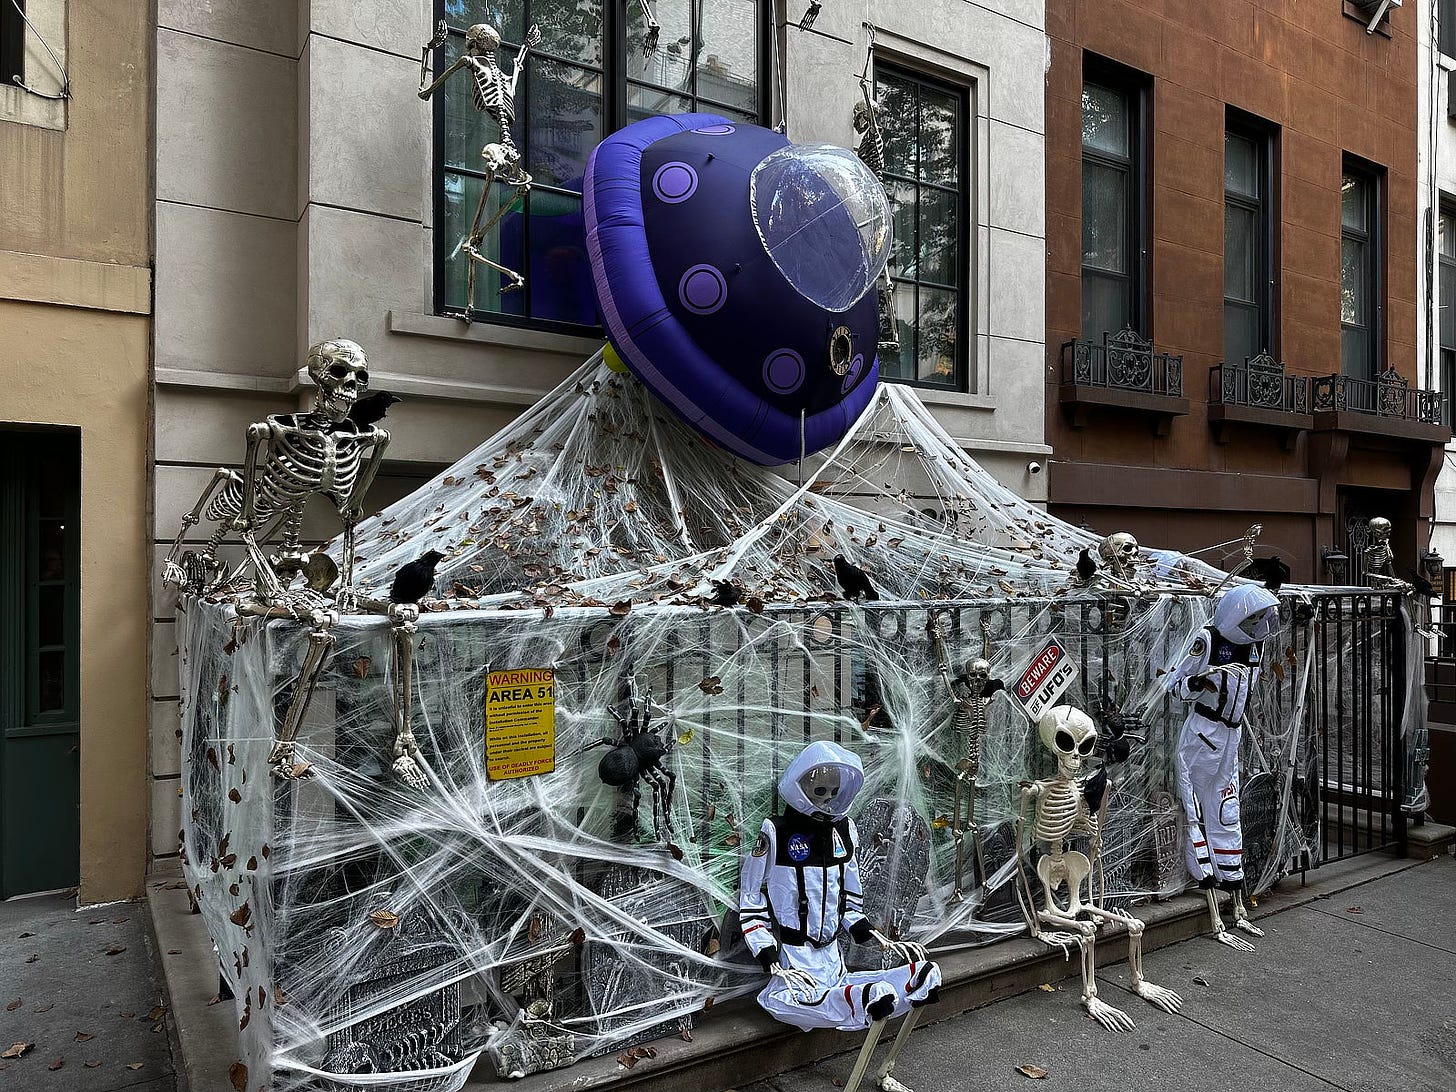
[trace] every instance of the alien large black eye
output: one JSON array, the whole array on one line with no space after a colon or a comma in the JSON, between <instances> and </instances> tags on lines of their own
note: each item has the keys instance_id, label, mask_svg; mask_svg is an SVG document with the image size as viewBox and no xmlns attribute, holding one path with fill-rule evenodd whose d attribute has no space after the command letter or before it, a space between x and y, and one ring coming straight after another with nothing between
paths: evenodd
<instances>
[{"instance_id":1,"label":"alien large black eye","mask_svg":"<svg viewBox=\"0 0 1456 1092\"><path fill-rule=\"evenodd\" d=\"M1055 739L1055 743L1058 750L1065 752L1070 752L1075 749L1075 744L1073 739L1068 731L1060 730L1056 734Z\"/></svg>"},{"instance_id":2,"label":"alien large black eye","mask_svg":"<svg viewBox=\"0 0 1456 1092\"><path fill-rule=\"evenodd\" d=\"M829 792L828 788L821 786L813 788L814 795L822 797Z\"/></svg>"},{"instance_id":3,"label":"alien large black eye","mask_svg":"<svg viewBox=\"0 0 1456 1092\"><path fill-rule=\"evenodd\" d=\"M1084 756L1091 754L1097 741L1096 735L1090 735L1077 746L1078 752Z\"/></svg>"}]
</instances>

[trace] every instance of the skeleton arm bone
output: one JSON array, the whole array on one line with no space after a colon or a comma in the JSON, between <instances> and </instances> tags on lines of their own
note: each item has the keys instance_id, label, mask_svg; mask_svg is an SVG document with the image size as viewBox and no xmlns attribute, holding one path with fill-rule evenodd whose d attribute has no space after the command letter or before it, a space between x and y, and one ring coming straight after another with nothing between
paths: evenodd
<instances>
[{"instance_id":1,"label":"skeleton arm bone","mask_svg":"<svg viewBox=\"0 0 1456 1092\"><path fill-rule=\"evenodd\" d=\"M251 531L256 522L256 485L259 465L264 443L271 431L267 422L258 422L248 426L246 433L247 444L243 474L242 493L239 515L234 519L233 528L240 531Z\"/></svg>"},{"instance_id":2,"label":"skeleton arm bone","mask_svg":"<svg viewBox=\"0 0 1456 1092\"><path fill-rule=\"evenodd\" d=\"M428 100L437 89L443 84L457 71L467 65L469 57L462 55L453 62L432 82L426 85L424 81L426 75L425 66L422 60L422 76L418 96L423 100Z\"/></svg>"},{"instance_id":3,"label":"skeleton arm bone","mask_svg":"<svg viewBox=\"0 0 1456 1092\"><path fill-rule=\"evenodd\" d=\"M442 46L448 38L448 25L443 19L438 22L435 36L422 46L420 66L420 91L424 90L428 77L428 70L430 54Z\"/></svg>"},{"instance_id":4,"label":"skeleton arm bone","mask_svg":"<svg viewBox=\"0 0 1456 1092\"><path fill-rule=\"evenodd\" d=\"M517 83L526 65L530 50L541 42L541 33L534 23L527 32L520 51L517 55L510 79L509 88L510 99L514 101Z\"/></svg>"},{"instance_id":5,"label":"skeleton arm bone","mask_svg":"<svg viewBox=\"0 0 1456 1092\"><path fill-rule=\"evenodd\" d=\"M390 435L387 430L373 425L369 436L363 442L371 446L371 450L367 460L361 468L353 488L341 508L341 515L346 521L357 520L362 514L362 505L367 492L372 485L381 467L384 455L390 441Z\"/></svg>"}]
</instances>

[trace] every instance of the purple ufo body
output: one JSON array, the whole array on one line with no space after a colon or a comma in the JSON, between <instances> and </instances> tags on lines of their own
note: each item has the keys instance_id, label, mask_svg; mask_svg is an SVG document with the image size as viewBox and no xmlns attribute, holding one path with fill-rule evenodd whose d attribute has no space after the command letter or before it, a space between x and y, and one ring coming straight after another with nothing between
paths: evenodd
<instances>
[{"instance_id":1,"label":"purple ufo body","mask_svg":"<svg viewBox=\"0 0 1456 1092\"><path fill-rule=\"evenodd\" d=\"M599 307L614 350L641 381L706 438L757 464L774 465L796 460L803 453L818 451L840 440L868 404L877 383L878 312L874 285L888 245L888 205L878 184L853 154L826 146L798 146L771 130L705 114L651 117L623 129L598 145L589 162L584 185L587 245Z\"/></svg>"}]
</instances>

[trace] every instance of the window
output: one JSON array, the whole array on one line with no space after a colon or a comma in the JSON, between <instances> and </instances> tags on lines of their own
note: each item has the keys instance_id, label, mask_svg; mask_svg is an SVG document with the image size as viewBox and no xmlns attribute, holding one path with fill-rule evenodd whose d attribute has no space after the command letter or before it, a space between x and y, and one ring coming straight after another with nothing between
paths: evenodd
<instances>
[{"instance_id":1,"label":"window","mask_svg":"<svg viewBox=\"0 0 1456 1092\"><path fill-rule=\"evenodd\" d=\"M0 0L0 85L13 88L15 77L24 78L24 40L25 26L21 14L25 6L25 0Z\"/></svg>"},{"instance_id":2,"label":"window","mask_svg":"<svg viewBox=\"0 0 1456 1092\"><path fill-rule=\"evenodd\" d=\"M1437 0L1437 43L1439 52L1448 56L1456 57L1456 0Z\"/></svg>"},{"instance_id":3,"label":"window","mask_svg":"<svg viewBox=\"0 0 1456 1092\"><path fill-rule=\"evenodd\" d=\"M891 198L894 240L891 266L900 357L879 360L882 377L959 390L967 389L967 309L966 236L969 147L966 123L968 100L967 91L876 62L876 95L885 108L886 182Z\"/></svg>"},{"instance_id":4,"label":"window","mask_svg":"<svg viewBox=\"0 0 1456 1092\"><path fill-rule=\"evenodd\" d=\"M646 49L647 25L641 5L588 0L529 0L505 5L489 0L436 0L437 17L447 20L450 36L435 58L434 72L440 73L463 52L465 28L481 21L496 28L504 41L497 57L503 71L512 72L524 33L534 22L542 35L516 88L515 141L535 184L522 205L507 212L481 245L485 256L524 275L523 289L501 293L502 275L478 264L473 314L518 323L596 327L597 318L585 243L581 191L587 159L601 138L629 123L654 114L700 111L758 122L767 90L763 79L767 5L763 0L657 0L652 7L661 26L655 49ZM494 122L474 109L468 72L458 72L435 94L436 200L436 301L439 312L462 313L466 302L466 260L454 254L469 231L482 191L481 148L499 139ZM489 218L516 190L498 181L483 213Z\"/></svg>"},{"instance_id":5,"label":"window","mask_svg":"<svg viewBox=\"0 0 1456 1092\"><path fill-rule=\"evenodd\" d=\"M1374 171L1347 159L1342 179L1341 198L1341 348L1343 374L1358 379L1373 379L1379 367L1380 323L1379 294L1381 282L1379 224L1379 180Z\"/></svg>"},{"instance_id":6,"label":"window","mask_svg":"<svg viewBox=\"0 0 1456 1092\"><path fill-rule=\"evenodd\" d=\"M1273 140L1270 131L1242 118L1230 118L1225 137L1224 360L1231 362L1243 361L1273 348L1275 298L1272 257L1273 245Z\"/></svg>"},{"instance_id":7,"label":"window","mask_svg":"<svg viewBox=\"0 0 1456 1092\"><path fill-rule=\"evenodd\" d=\"M1456 214L1448 208L1442 208L1438 220L1438 338L1439 342L1441 387L1446 395L1448 425L1456 418L1453 407L1456 402Z\"/></svg>"},{"instance_id":8,"label":"window","mask_svg":"<svg viewBox=\"0 0 1456 1092\"><path fill-rule=\"evenodd\" d=\"M1091 68L1082 90L1082 330L1084 338L1097 339L1128 327L1145 334L1143 295L1145 281L1143 139L1143 89L1096 66Z\"/></svg>"}]
</instances>

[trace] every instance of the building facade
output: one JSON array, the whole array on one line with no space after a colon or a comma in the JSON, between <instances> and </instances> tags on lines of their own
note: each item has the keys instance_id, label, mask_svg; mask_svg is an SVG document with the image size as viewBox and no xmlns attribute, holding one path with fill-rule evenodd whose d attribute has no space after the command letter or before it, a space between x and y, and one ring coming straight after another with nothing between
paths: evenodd
<instances>
[{"instance_id":1,"label":"building facade","mask_svg":"<svg viewBox=\"0 0 1456 1092\"><path fill-rule=\"evenodd\" d=\"M1043 109L1046 44L1042 0L942 0L829 5L761 0L655 0L655 36L636 3L451 0L276 0L205 6L158 0L156 33L156 391L151 848L158 857L176 853L178 777L174 599L160 587L160 558L217 467L240 465L245 424L312 401L302 364L309 344L338 335L360 342L370 359L370 385L403 396L386 421L394 437L368 506L373 511L410 490L532 405L602 345L585 260L580 191L585 160L601 137L642 116L695 109L786 128L791 139L857 146L852 117L863 76L886 107L887 175L897 213L894 270L899 355L883 358L884 375L915 384L952 434L1006 485L1044 501L1043 400L1045 238ZM515 140L535 186L481 242L485 257L525 276L524 288L501 292L510 275L481 269L468 322L466 276L457 249L477 210L487 171L480 150L499 135L474 109L466 74L457 73L421 101L421 49L444 19L446 41L430 56L432 81L462 51L471 24L489 22L502 33L501 64L508 77L528 26L542 33L517 84ZM305 536L319 542L336 534L336 519L314 511ZM484 207L488 219L514 190L496 182Z\"/></svg>"},{"instance_id":2,"label":"building facade","mask_svg":"<svg viewBox=\"0 0 1456 1092\"><path fill-rule=\"evenodd\" d=\"M1380 515L1394 522L1398 566L1409 569L1427 543L1435 479L1449 431L1422 356L1415 254L1417 245L1417 7L1357 2L1252 2L1167 5L1136 0L1053 0L1046 6L1051 59L1047 88L1048 205L1047 376L1048 438L1056 450L1050 481L1052 511L1103 531L1129 530L1146 542L1195 551L1239 537L1253 521L1264 524L1260 544L1285 558L1297 580L1358 580L1366 521Z\"/></svg>"},{"instance_id":3,"label":"building facade","mask_svg":"<svg viewBox=\"0 0 1456 1092\"><path fill-rule=\"evenodd\" d=\"M0 10L0 389L0 650L0 897L77 886L83 904L141 895L146 865L148 585L151 274L150 91L153 34L147 5L100 4L78 0L29 0Z\"/></svg>"}]
</instances>

